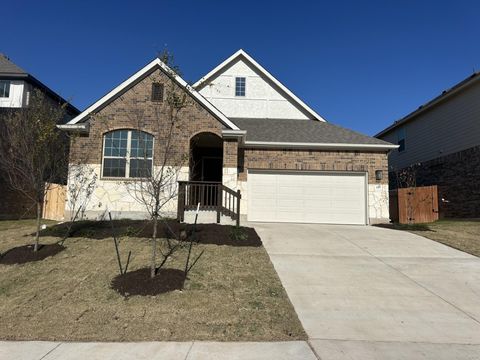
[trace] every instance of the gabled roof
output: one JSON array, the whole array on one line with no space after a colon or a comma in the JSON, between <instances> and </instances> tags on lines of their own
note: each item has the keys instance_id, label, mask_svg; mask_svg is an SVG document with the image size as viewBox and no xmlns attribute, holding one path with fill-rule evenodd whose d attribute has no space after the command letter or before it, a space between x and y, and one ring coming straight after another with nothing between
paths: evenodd
<instances>
[{"instance_id":1,"label":"gabled roof","mask_svg":"<svg viewBox=\"0 0 480 360\"><path fill-rule=\"evenodd\" d=\"M246 119L232 118L232 121L241 129L246 131L245 146L262 147L290 147L313 148L336 149L353 149L385 150L397 148L398 146L379 139L375 138L325 122L307 120L289 119Z\"/></svg>"},{"instance_id":2,"label":"gabled roof","mask_svg":"<svg viewBox=\"0 0 480 360\"><path fill-rule=\"evenodd\" d=\"M152 71L158 68L166 72L169 76L173 75L174 80L221 122L230 129L238 130L238 127L228 119L225 115L209 102L183 79L177 75L163 62L158 58L156 58L149 63L126 80L109 92L70 121L64 126L62 128L67 129L71 128L75 128L68 125L74 125L86 121L91 114L99 109L125 90L148 75Z\"/></svg>"},{"instance_id":3,"label":"gabled roof","mask_svg":"<svg viewBox=\"0 0 480 360\"><path fill-rule=\"evenodd\" d=\"M407 122L411 120L422 113L428 110L451 97L453 95L464 89L480 79L480 72L476 72L471 75L465 79L461 81L449 89L445 90L439 95L425 104L421 105L415 110L404 117L394 122L393 124L376 134L375 137L380 137L384 135Z\"/></svg>"},{"instance_id":4,"label":"gabled roof","mask_svg":"<svg viewBox=\"0 0 480 360\"><path fill-rule=\"evenodd\" d=\"M229 65L239 59L244 59L254 67L257 71L274 84L279 88L301 108L304 110L314 118L321 121L327 121L317 113L294 94L263 67L244 51L245 50L240 49L192 85L195 89L199 89L206 85L211 78L216 75L222 70Z\"/></svg>"},{"instance_id":5,"label":"gabled roof","mask_svg":"<svg viewBox=\"0 0 480 360\"><path fill-rule=\"evenodd\" d=\"M23 80L28 82L44 91L47 95L63 104L67 104L68 111L72 115L76 115L80 113L80 111L66 100L37 79L14 63L4 54L0 53L0 79L15 80Z\"/></svg>"}]
</instances>

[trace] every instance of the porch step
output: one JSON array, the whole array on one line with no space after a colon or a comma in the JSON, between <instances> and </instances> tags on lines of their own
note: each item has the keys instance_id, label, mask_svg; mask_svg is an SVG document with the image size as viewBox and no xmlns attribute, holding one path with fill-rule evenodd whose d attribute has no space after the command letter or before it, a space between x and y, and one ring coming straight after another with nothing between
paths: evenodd
<instances>
[{"instance_id":1,"label":"porch step","mask_svg":"<svg viewBox=\"0 0 480 360\"><path fill-rule=\"evenodd\" d=\"M210 223L217 223L217 212L212 210L200 210L199 213L197 223L209 224ZM184 215L184 222L186 223L193 224L195 220L195 211L191 210L185 210ZM236 221L231 219L231 217L222 214L220 217L220 224L225 225L236 225Z\"/></svg>"}]
</instances>

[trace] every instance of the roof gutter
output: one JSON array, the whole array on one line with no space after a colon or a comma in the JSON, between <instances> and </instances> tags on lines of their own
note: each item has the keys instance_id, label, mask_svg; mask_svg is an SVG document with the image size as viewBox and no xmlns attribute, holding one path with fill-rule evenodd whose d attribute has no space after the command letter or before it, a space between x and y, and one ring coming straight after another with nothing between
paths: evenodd
<instances>
[{"instance_id":1,"label":"roof gutter","mask_svg":"<svg viewBox=\"0 0 480 360\"><path fill-rule=\"evenodd\" d=\"M378 151L386 151L394 149L398 149L399 145L389 144L353 144L331 143L316 143L284 142L273 142L251 141L245 141L245 147L252 148L281 148L304 149L313 149L332 150L355 150Z\"/></svg>"},{"instance_id":2,"label":"roof gutter","mask_svg":"<svg viewBox=\"0 0 480 360\"><path fill-rule=\"evenodd\" d=\"M246 130L237 130L226 129L222 130L222 137L225 139L237 139L239 144L244 145L247 132Z\"/></svg>"}]
</instances>

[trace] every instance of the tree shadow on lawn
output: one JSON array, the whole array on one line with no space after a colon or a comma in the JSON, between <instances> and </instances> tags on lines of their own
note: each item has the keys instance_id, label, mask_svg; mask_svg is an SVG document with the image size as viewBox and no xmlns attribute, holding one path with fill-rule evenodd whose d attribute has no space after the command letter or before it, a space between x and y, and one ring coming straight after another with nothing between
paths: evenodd
<instances>
[{"instance_id":1,"label":"tree shadow on lawn","mask_svg":"<svg viewBox=\"0 0 480 360\"><path fill-rule=\"evenodd\" d=\"M394 223L391 223L387 224L373 224L372 226L383 228L393 229L393 230L414 231L429 231L434 232L436 231L431 228L430 228L428 224L404 224Z\"/></svg>"},{"instance_id":2,"label":"tree shadow on lawn","mask_svg":"<svg viewBox=\"0 0 480 360\"><path fill-rule=\"evenodd\" d=\"M262 242L255 230L255 229L247 227L238 227L229 225L209 224L196 224L195 241L205 244L223 245L239 247L258 247L262 246ZM86 220L74 223L70 232L69 237L81 237L100 240L112 238L112 224L108 221L98 221ZM125 236L145 238L151 238L153 231L153 225L151 221L145 220L128 220L113 220L113 226L116 236ZM193 232L194 224L189 224L179 223L175 220L167 220L159 222L159 237L173 237L182 240L191 236ZM68 223L62 223L47 228L41 231L40 236L50 236L63 238L66 234L68 229Z\"/></svg>"}]
</instances>

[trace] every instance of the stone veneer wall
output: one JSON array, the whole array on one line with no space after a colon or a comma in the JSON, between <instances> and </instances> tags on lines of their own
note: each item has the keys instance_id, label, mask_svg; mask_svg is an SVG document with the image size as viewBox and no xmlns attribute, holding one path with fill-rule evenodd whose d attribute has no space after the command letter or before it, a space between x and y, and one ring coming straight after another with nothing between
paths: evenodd
<instances>
[{"instance_id":1,"label":"stone veneer wall","mask_svg":"<svg viewBox=\"0 0 480 360\"><path fill-rule=\"evenodd\" d=\"M435 159L421 163L416 166L416 170L417 186L422 186L437 185L438 189L439 207L440 217L455 218L480 218L480 146L476 146L459 152L439 157ZM390 173L390 185L392 189L397 188L396 178L394 173Z\"/></svg>"}]
</instances>

